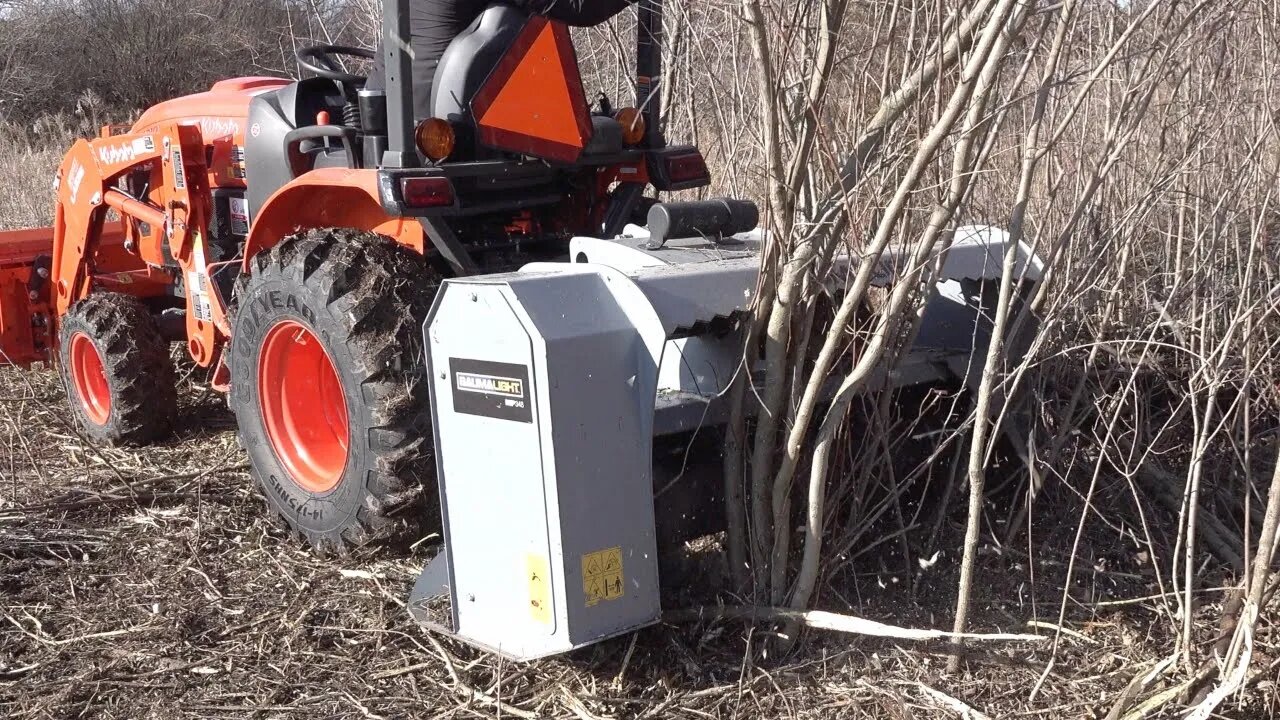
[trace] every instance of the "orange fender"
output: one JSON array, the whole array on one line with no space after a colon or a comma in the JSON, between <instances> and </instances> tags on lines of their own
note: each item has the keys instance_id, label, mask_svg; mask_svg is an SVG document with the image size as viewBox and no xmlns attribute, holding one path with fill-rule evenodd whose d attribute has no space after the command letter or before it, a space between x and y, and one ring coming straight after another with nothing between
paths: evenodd
<instances>
[{"instance_id":1,"label":"orange fender","mask_svg":"<svg viewBox=\"0 0 1280 720\"><path fill-rule=\"evenodd\" d=\"M259 253L272 247L286 237L304 230L334 227L360 229L382 234L419 253L424 251L424 231L417 219L389 216L381 206L377 185L377 170L367 169L325 168L310 171L300 176L274 193L258 211L253 221L244 250L244 270L251 271L250 260Z\"/></svg>"}]
</instances>

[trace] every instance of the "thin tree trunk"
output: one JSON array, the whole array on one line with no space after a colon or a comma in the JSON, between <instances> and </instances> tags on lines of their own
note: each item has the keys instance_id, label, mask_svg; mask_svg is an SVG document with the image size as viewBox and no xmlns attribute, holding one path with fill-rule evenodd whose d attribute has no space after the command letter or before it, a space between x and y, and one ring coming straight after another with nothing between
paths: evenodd
<instances>
[{"instance_id":1,"label":"thin tree trunk","mask_svg":"<svg viewBox=\"0 0 1280 720\"><path fill-rule=\"evenodd\" d=\"M1036 172L1045 151L1039 147L1040 132L1068 30L1074 17L1075 0L1069 0L1061 11L1060 19L1037 93L1035 109L1025 141L1021 176L1010 223L1009 237L1003 261L997 308L977 394L972 439L969 449L968 468L969 501L954 625L954 632L963 632L966 627L972 592L985 495L985 466L988 453L988 433L997 429L989 427L999 365L1003 356L1004 342L1008 327L1017 260ZM960 655L952 654L947 667L952 673L959 669Z\"/></svg>"},{"instance_id":2,"label":"thin tree trunk","mask_svg":"<svg viewBox=\"0 0 1280 720\"><path fill-rule=\"evenodd\" d=\"M1019 3L1028 0L1002 0L993 12L944 114L921 147L917 157L934 155L964 111L969 110L956 146L947 201L935 210L911 260L911 265L891 294L889 303L883 308L874 340L853 371L845 380L820 429L812 462L808 492L808 507L803 556L789 606L796 609L807 608L816 585L822 548L826 477L832 445L854 395L875 368L894 338L907 307L917 299L934 245L949 224L973 177L972 158L984 118L986 98L993 88L995 76L1011 38L1007 26ZM887 237L886 226L896 224L898 216L890 215L882 221L881 234ZM899 192L914 186L918 178L907 178L899 187ZM775 544L773 563L786 562ZM844 325L837 325L828 337L843 331Z\"/></svg>"}]
</instances>

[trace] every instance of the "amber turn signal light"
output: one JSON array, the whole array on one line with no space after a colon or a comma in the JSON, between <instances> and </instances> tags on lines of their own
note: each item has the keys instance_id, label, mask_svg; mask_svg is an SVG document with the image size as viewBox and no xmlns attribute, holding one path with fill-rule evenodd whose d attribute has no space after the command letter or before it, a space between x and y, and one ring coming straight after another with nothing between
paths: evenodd
<instances>
[{"instance_id":1,"label":"amber turn signal light","mask_svg":"<svg viewBox=\"0 0 1280 720\"><path fill-rule=\"evenodd\" d=\"M417 146L424 156L437 162L445 159L451 155L455 146L456 138L454 130L451 124L443 119L435 118L429 118L418 124L415 133L415 138Z\"/></svg>"},{"instance_id":2,"label":"amber turn signal light","mask_svg":"<svg viewBox=\"0 0 1280 720\"><path fill-rule=\"evenodd\" d=\"M628 145L636 145L642 142L645 136L647 127L644 115L638 108L624 108L619 110L614 114L614 118L622 127L624 143Z\"/></svg>"}]
</instances>

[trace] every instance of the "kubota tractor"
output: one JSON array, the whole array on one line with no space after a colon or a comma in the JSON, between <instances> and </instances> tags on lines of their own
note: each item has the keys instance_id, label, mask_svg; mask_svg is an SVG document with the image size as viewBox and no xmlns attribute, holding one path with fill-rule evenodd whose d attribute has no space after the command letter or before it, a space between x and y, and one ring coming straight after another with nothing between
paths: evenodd
<instances>
[{"instance_id":1,"label":"kubota tractor","mask_svg":"<svg viewBox=\"0 0 1280 720\"><path fill-rule=\"evenodd\" d=\"M178 341L229 398L253 472L270 505L313 544L337 548L383 539L416 517L436 521L432 432L421 329L441 279L514 269L530 261L566 259L573 236L609 238L652 208L644 192L694 189L710 183L706 164L697 148L668 146L658 128L661 2L640 3L634 105L617 110L603 97L594 108L586 99L569 30L560 22L496 1L451 44L436 72L429 119L414 121L406 0L387 0L384 12L386 91L366 90L364 77L339 70L339 55L373 56L367 51L335 46L306 47L298 58L311 77L296 81L251 76L218 82L209 91L152 106L130 127L106 127L99 138L77 141L58 171L56 219L53 228L0 234L0 361L20 365L48 361L60 369L74 418L93 441L140 445L162 437L176 418L176 392L170 345ZM659 207L664 220L712 231L754 226L751 210L732 204Z\"/></svg>"}]
</instances>

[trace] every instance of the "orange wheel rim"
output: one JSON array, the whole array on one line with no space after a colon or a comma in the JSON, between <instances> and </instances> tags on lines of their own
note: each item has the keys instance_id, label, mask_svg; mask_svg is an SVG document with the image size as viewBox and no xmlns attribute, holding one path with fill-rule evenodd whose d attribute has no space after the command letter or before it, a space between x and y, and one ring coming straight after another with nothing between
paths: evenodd
<instances>
[{"instance_id":1,"label":"orange wheel rim","mask_svg":"<svg viewBox=\"0 0 1280 720\"><path fill-rule=\"evenodd\" d=\"M72 336L70 343L70 359L72 380L82 408L88 419L96 425L105 425L110 417L111 407L111 394L101 355L89 336L83 333L77 333Z\"/></svg>"},{"instance_id":2,"label":"orange wheel rim","mask_svg":"<svg viewBox=\"0 0 1280 720\"><path fill-rule=\"evenodd\" d=\"M349 445L348 415L342 388L333 362L316 336L299 322L288 320L272 326L264 340L258 366L259 397L266 434L276 455L294 482L302 488L313 493L326 493L338 485L345 469Z\"/></svg>"}]
</instances>

